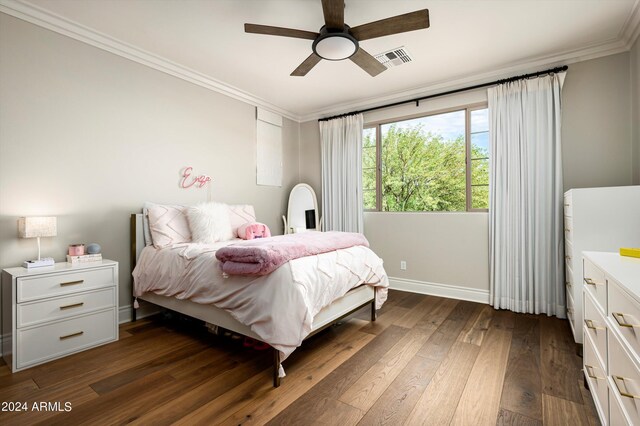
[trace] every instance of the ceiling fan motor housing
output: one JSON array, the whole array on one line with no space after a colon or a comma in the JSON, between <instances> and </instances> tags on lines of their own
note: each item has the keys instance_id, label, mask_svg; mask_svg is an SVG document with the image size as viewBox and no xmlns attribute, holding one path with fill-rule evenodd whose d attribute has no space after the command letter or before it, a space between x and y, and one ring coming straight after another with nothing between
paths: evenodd
<instances>
[{"instance_id":1,"label":"ceiling fan motor housing","mask_svg":"<svg viewBox=\"0 0 640 426\"><path fill-rule=\"evenodd\" d=\"M349 58L357 52L359 47L358 40L349 33L350 27L345 24L343 30L327 29L325 25L320 29L318 37L313 41L312 48L314 53L324 59L334 61L344 60Z\"/></svg>"}]
</instances>

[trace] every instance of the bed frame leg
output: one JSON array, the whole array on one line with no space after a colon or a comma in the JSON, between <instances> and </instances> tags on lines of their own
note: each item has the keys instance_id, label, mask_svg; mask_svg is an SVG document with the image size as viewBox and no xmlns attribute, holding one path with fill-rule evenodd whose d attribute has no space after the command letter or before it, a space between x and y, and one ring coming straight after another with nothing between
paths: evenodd
<instances>
[{"instance_id":1,"label":"bed frame leg","mask_svg":"<svg viewBox=\"0 0 640 426\"><path fill-rule=\"evenodd\" d=\"M279 367L280 369L280 354L278 350L274 348L273 349L273 357L274 361L273 366L273 386L276 388L280 386Z\"/></svg>"},{"instance_id":2,"label":"bed frame leg","mask_svg":"<svg viewBox=\"0 0 640 426\"><path fill-rule=\"evenodd\" d=\"M371 303L371 320L372 322L376 321L377 314L376 311L376 307L375 298Z\"/></svg>"},{"instance_id":3,"label":"bed frame leg","mask_svg":"<svg viewBox=\"0 0 640 426\"><path fill-rule=\"evenodd\" d=\"M132 298L132 305L131 303L132 309L132 322L135 322L137 318L137 310L134 306L135 300L135 298Z\"/></svg>"}]
</instances>

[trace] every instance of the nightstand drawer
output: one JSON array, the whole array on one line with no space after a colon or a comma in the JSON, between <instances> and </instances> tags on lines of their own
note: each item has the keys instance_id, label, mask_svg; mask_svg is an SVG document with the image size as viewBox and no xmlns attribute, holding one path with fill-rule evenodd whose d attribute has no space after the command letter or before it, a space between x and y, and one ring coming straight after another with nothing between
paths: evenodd
<instances>
[{"instance_id":1,"label":"nightstand drawer","mask_svg":"<svg viewBox=\"0 0 640 426\"><path fill-rule=\"evenodd\" d=\"M64 297L29 303L18 304L16 309L17 317L17 328L34 325L39 323L61 319L77 315L105 309L116 305L116 294L115 287L108 287L106 289L84 293L71 295Z\"/></svg>"},{"instance_id":2,"label":"nightstand drawer","mask_svg":"<svg viewBox=\"0 0 640 426\"><path fill-rule=\"evenodd\" d=\"M116 283L115 269L110 267L97 269L81 270L74 272L68 272L61 274L48 274L44 276L26 277L17 279L17 301L18 303L46 298L54 296L69 294L102 287L112 286Z\"/></svg>"},{"instance_id":3,"label":"nightstand drawer","mask_svg":"<svg viewBox=\"0 0 640 426\"><path fill-rule=\"evenodd\" d=\"M37 364L90 347L117 339L117 333L116 308L105 311L28 329L17 330L17 349L16 353L18 369Z\"/></svg>"}]
</instances>

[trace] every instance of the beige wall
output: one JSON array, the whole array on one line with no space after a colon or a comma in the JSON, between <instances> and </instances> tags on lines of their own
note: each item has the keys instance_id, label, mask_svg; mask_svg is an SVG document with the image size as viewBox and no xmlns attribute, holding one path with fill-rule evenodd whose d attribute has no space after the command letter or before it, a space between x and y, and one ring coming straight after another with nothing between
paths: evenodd
<instances>
[{"instance_id":1,"label":"beige wall","mask_svg":"<svg viewBox=\"0 0 640 426\"><path fill-rule=\"evenodd\" d=\"M628 52L570 65L563 90L563 169L565 188L625 185L632 184L630 90L630 55ZM391 277L489 291L488 252L488 213L365 213L365 233L373 248L385 261L385 268ZM434 111L445 109L451 105L486 101L486 91L479 91L453 97L441 98L422 103L419 110L413 104L369 113L365 116L365 122L374 122L395 116L400 117L428 110ZM301 124L301 141L308 145L314 137L319 145L316 121ZM315 149L318 158L311 158L308 150L304 162L320 164L319 149ZM319 166L315 176L306 176L307 180L320 182ZM407 271L400 270L400 260L407 261Z\"/></svg>"},{"instance_id":2,"label":"beige wall","mask_svg":"<svg viewBox=\"0 0 640 426\"><path fill-rule=\"evenodd\" d=\"M630 77L631 85L632 107L632 120L633 166L633 183L640 186L640 38L636 40L630 54Z\"/></svg>"},{"instance_id":3,"label":"beige wall","mask_svg":"<svg viewBox=\"0 0 640 426\"><path fill-rule=\"evenodd\" d=\"M36 241L17 239L17 216L53 215L58 217L58 237L43 239L43 254L63 261L68 244L98 242L103 246L103 256L120 262L120 306L130 305L129 214L140 210L144 201L188 204L207 200L207 189L182 189L178 188L179 170L190 164L195 171L211 175L213 199L230 203L249 203L255 206L258 219L268 224L275 233L282 233L281 215L285 210L289 190L299 181L298 149L299 124L284 119L284 171L283 188L256 186L255 107L205 89L120 57L0 13L0 267L16 266L36 256Z\"/></svg>"},{"instance_id":4,"label":"beige wall","mask_svg":"<svg viewBox=\"0 0 640 426\"><path fill-rule=\"evenodd\" d=\"M365 234L375 252L384 259L385 270L392 277L438 284L444 284L483 290L488 290L488 213L392 213L370 212L365 214ZM407 270L400 270L400 261L406 261Z\"/></svg>"},{"instance_id":5,"label":"beige wall","mask_svg":"<svg viewBox=\"0 0 640 426\"><path fill-rule=\"evenodd\" d=\"M563 90L562 106L563 110L562 135L564 183L565 189L591 187L628 185L632 183L631 140L630 54L627 52L570 65Z\"/></svg>"},{"instance_id":6,"label":"beige wall","mask_svg":"<svg viewBox=\"0 0 640 426\"><path fill-rule=\"evenodd\" d=\"M320 135L318 122L314 120L309 122L301 123L300 128L300 150L299 148L300 181L309 184L313 188L317 195L319 207L321 209L322 200L321 197L322 186L321 175L321 164L320 160L321 156L320 147Z\"/></svg>"}]
</instances>

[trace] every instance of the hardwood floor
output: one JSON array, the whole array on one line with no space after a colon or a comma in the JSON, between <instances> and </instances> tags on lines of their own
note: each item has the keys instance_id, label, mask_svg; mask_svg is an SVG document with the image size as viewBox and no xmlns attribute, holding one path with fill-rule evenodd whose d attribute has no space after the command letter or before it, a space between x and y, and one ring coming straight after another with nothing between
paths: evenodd
<instances>
[{"instance_id":1,"label":"hardwood floor","mask_svg":"<svg viewBox=\"0 0 640 426\"><path fill-rule=\"evenodd\" d=\"M516 314L469 302L392 291L375 324L368 321L368 307L305 342L284 364L287 376L278 390L271 387L270 352L244 348L241 341L212 335L193 320L158 317L121 325L120 341L14 374L3 363L0 367L0 402L27 402L28 412L0 412L0 424L136 424L311 425L398 425L402 424L453 425L534 425L599 424L590 395L582 389L581 359L577 356L568 323L552 317ZM70 402L72 411L31 411L34 402Z\"/></svg>"}]
</instances>

